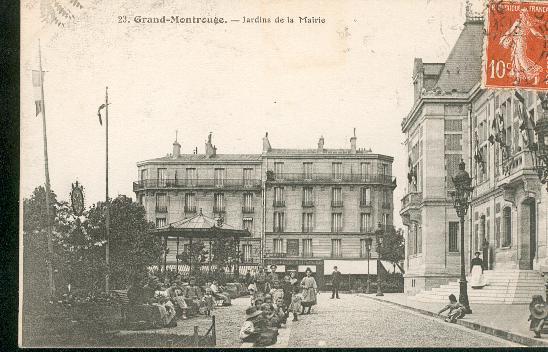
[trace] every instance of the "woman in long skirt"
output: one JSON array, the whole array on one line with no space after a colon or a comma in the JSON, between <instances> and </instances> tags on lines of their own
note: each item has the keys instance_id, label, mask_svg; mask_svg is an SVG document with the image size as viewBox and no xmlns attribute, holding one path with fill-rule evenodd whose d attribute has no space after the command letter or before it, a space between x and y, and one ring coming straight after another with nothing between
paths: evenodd
<instances>
[{"instance_id":1,"label":"woman in long skirt","mask_svg":"<svg viewBox=\"0 0 548 352\"><path fill-rule=\"evenodd\" d=\"M475 258L471 262L471 273L470 284L473 289L478 289L483 288L486 284L483 274L483 261L479 257L480 253L479 251L475 253Z\"/></svg>"},{"instance_id":2,"label":"woman in long skirt","mask_svg":"<svg viewBox=\"0 0 548 352\"><path fill-rule=\"evenodd\" d=\"M311 307L317 303L317 297L316 299L317 289L317 285L315 280L312 276L312 272L310 268L306 268L306 276L301 280L302 294L302 310L301 314L305 314L305 308L309 308L306 313L310 314Z\"/></svg>"}]
</instances>

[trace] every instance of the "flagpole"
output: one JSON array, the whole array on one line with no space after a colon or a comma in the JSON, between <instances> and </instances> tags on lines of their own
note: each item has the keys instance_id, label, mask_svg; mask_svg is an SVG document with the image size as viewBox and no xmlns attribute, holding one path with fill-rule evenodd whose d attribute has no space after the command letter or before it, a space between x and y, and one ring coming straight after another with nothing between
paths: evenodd
<instances>
[{"instance_id":1,"label":"flagpole","mask_svg":"<svg viewBox=\"0 0 548 352\"><path fill-rule=\"evenodd\" d=\"M41 46L39 40L39 64L40 76L41 98L41 109L43 124L43 129L45 173L45 191L46 213L47 218L46 221L47 246L48 250L48 257L46 261L47 265L49 291L50 297L54 297L55 293L55 286L53 278L53 267L52 263L53 257L52 231L50 201L50 183L47 148L47 138L46 119L44 95L44 87L43 82L44 76L42 68L41 55Z\"/></svg>"},{"instance_id":2,"label":"flagpole","mask_svg":"<svg viewBox=\"0 0 548 352\"><path fill-rule=\"evenodd\" d=\"M107 271L105 279L105 289L108 293L110 288L109 282L110 270L110 247L110 213L109 192L108 185L109 187L108 174L109 174L108 169L108 109L108 85L105 91L105 109L106 137L106 261Z\"/></svg>"}]
</instances>

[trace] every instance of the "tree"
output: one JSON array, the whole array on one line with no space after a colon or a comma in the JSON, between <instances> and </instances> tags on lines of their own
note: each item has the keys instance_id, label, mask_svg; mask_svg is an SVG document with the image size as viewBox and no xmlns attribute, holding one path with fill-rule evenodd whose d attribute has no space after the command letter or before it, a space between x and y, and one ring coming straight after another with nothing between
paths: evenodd
<instances>
[{"instance_id":1,"label":"tree","mask_svg":"<svg viewBox=\"0 0 548 352\"><path fill-rule=\"evenodd\" d=\"M111 284L113 288L119 288L126 287L131 277L136 274L140 274L150 266L156 264L162 250L161 239L148 231L154 227L154 223L146 221L145 210L141 205L126 196L120 195L111 201L110 208L110 272ZM101 256L104 261L106 238L106 206L105 202L100 202L92 206L88 213L88 218L84 226L90 239L95 243L101 245Z\"/></svg>"},{"instance_id":2,"label":"tree","mask_svg":"<svg viewBox=\"0 0 548 352\"><path fill-rule=\"evenodd\" d=\"M399 265L399 262L405 258L405 246L403 234L403 229L394 230L396 229L388 229L384 231L383 243L380 249L381 258L391 262L395 265Z\"/></svg>"},{"instance_id":3,"label":"tree","mask_svg":"<svg viewBox=\"0 0 548 352\"><path fill-rule=\"evenodd\" d=\"M192 246L189 245L187 249L181 253L178 254L178 259L182 261L183 264L190 265L193 273L200 270L202 265L206 261L208 254L205 244L201 241L196 241L192 243Z\"/></svg>"},{"instance_id":4,"label":"tree","mask_svg":"<svg viewBox=\"0 0 548 352\"><path fill-rule=\"evenodd\" d=\"M227 267L232 268L232 266L235 262L240 260L238 257L237 253L235 240L232 238L217 238L212 243L212 256L213 254L212 262L218 266L216 267Z\"/></svg>"}]
</instances>

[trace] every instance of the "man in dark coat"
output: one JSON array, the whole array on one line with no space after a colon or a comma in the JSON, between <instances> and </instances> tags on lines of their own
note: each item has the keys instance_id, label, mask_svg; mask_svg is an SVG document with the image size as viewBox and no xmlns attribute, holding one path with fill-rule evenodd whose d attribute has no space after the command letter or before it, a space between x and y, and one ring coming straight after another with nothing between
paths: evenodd
<instances>
[{"instance_id":1,"label":"man in dark coat","mask_svg":"<svg viewBox=\"0 0 548 352\"><path fill-rule=\"evenodd\" d=\"M341 278L341 274L338 270L337 266L334 266L334 269L332 273L332 295L331 299L337 298L337 299L341 298L339 296L339 289Z\"/></svg>"}]
</instances>

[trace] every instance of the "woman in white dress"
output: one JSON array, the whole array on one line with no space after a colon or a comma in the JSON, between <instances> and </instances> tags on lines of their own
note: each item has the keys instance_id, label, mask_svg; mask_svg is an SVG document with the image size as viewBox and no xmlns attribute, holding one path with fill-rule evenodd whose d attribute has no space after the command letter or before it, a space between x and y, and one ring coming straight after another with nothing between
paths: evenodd
<instances>
[{"instance_id":1,"label":"woman in white dress","mask_svg":"<svg viewBox=\"0 0 548 352\"><path fill-rule=\"evenodd\" d=\"M479 257L481 252L475 252L475 258L471 262L471 271L470 284L473 289L479 289L483 288L486 284L483 274L483 261Z\"/></svg>"}]
</instances>

